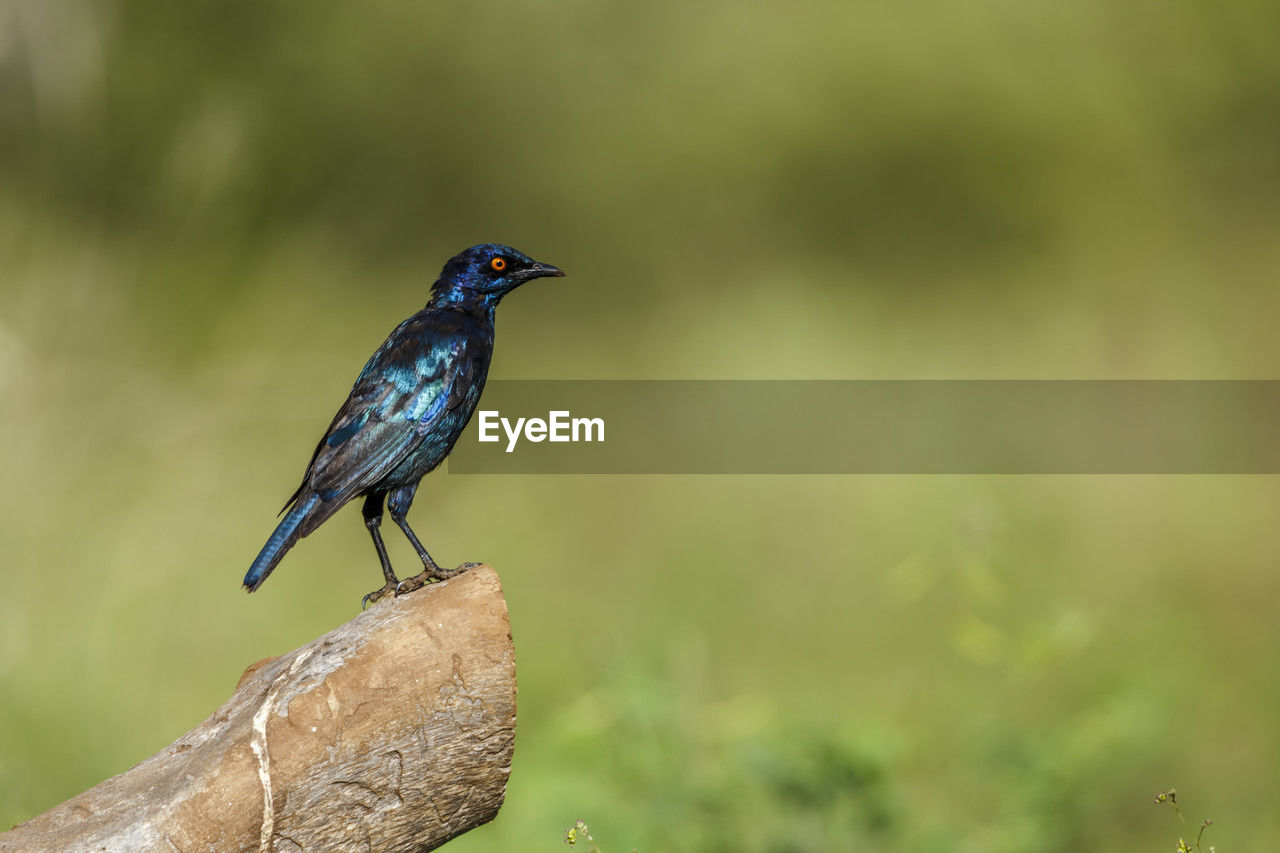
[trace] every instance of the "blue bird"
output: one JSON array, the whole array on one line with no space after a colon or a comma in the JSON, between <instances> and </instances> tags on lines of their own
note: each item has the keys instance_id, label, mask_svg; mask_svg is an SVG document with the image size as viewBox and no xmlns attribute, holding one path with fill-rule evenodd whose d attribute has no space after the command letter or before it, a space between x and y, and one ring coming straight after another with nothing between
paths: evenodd
<instances>
[{"instance_id":1,"label":"blue bird","mask_svg":"<svg viewBox=\"0 0 1280 853\"><path fill-rule=\"evenodd\" d=\"M505 295L534 278L565 275L561 269L535 261L508 246L481 243L449 259L435 283L426 307L399 325L371 357L314 452L302 482L282 511L284 516L246 574L243 584L249 592L257 591L294 543L311 533L353 498L364 497L363 515L381 564L386 585L364 597L364 604L456 575L460 570L445 570L435 563L405 519L421 479L445 459L474 412L484 386L493 351L495 308ZM402 582L395 576L380 531L384 501L393 521L402 530L422 561L423 573Z\"/></svg>"}]
</instances>

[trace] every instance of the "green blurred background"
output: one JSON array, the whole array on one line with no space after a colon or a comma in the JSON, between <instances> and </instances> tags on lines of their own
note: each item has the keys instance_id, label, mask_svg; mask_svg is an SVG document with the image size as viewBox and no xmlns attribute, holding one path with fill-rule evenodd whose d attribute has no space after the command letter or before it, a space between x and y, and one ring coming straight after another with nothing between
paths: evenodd
<instances>
[{"instance_id":1,"label":"green blurred background","mask_svg":"<svg viewBox=\"0 0 1280 853\"><path fill-rule=\"evenodd\" d=\"M77 2L0 2L0 538L0 826L22 820L153 753L224 701L246 663L292 648L351 617L378 574L358 513L350 509L297 548L261 593L247 598L238 583L360 365L392 326L420 306L443 260L475 241L506 241L571 273L516 293L502 308L494 378L1276 378L1280 195L1280 7L1264 0L1040 3L550 3ZM442 563L489 560L504 577L520 667L520 728L508 800L497 822L455 842L455 850L563 850L563 830L581 817L606 851L1171 850L1179 826L1151 797L1173 784L1220 851L1254 849L1280 834L1280 629L1275 477L467 477L436 473L419 492L414 524ZM391 536L398 565L412 565L412 551Z\"/></svg>"}]
</instances>

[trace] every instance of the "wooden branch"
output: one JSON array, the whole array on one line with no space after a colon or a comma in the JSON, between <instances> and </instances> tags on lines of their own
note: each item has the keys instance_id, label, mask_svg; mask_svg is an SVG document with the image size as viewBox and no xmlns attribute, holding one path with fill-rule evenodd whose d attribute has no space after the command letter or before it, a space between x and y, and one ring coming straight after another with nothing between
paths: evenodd
<instances>
[{"instance_id":1,"label":"wooden branch","mask_svg":"<svg viewBox=\"0 0 1280 853\"><path fill-rule=\"evenodd\" d=\"M230 700L200 725L151 758L0 836L0 850L428 850L495 817L503 801L513 748L516 683L509 620L499 581L491 567L479 566L454 579L375 604L348 623L290 653L250 666Z\"/></svg>"}]
</instances>

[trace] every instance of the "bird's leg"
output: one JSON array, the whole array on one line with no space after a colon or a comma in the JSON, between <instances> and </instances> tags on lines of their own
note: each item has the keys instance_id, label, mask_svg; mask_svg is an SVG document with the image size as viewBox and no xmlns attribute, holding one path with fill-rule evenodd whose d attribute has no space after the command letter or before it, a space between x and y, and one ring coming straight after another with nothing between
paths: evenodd
<instances>
[{"instance_id":1,"label":"bird's leg","mask_svg":"<svg viewBox=\"0 0 1280 853\"><path fill-rule=\"evenodd\" d=\"M362 609L389 594L394 594L400 582L393 571L380 531L383 508L384 492L375 492L367 495L362 510L366 526L370 533L379 558L386 583L383 587L368 594L362 600Z\"/></svg>"},{"instance_id":2,"label":"bird's leg","mask_svg":"<svg viewBox=\"0 0 1280 853\"><path fill-rule=\"evenodd\" d=\"M416 492L417 484L399 488L391 493L388 502L388 508L393 520L406 536L423 563L423 572L400 583L397 591L401 593L416 589L432 581L449 579L461 573L460 569L443 569L435 563L407 522L406 514Z\"/></svg>"}]
</instances>

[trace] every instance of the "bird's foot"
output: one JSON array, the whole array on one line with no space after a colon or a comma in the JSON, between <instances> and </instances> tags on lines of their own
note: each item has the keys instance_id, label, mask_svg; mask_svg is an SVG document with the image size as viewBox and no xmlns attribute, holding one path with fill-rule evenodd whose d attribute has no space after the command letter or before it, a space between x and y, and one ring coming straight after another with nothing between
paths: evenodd
<instances>
[{"instance_id":1,"label":"bird's foot","mask_svg":"<svg viewBox=\"0 0 1280 853\"><path fill-rule=\"evenodd\" d=\"M419 574L400 582L395 589L396 595L404 594L434 583L452 579L481 564L477 563L465 563L454 569L446 569L433 565L426 568Z\"/></svg>"},{"instance_id":2,"label":"bird's foot","mask_svg":"<svg viewBox=\"0 0 1280 853\"><path fill-rule=\"evenodd\" d=\"M451 579L460 575L473 564L464 564L454 569L447 569L437 566L424 570L420 577L424 576L430 578L431 581L442 581Z\"/></svg>"},{"instance_id":3,"label":"bird's foot","mask_svg":"<svg viewBox=\"0 0 1280 853\"><path fill-rule=\"evenodd\" d=\"M383 587L367 594L362 599L362 610L367 608L371 604L389 595L393 595L398 594L399 586L396 582L389 581Z\"/></svg>"},{"instance_id":4,"label":"bird's foot","mask_svg":"<svg viewBox=\"0 0 1280 853\"><path fill-rule=\"evenodd\" d=\"M395 595L397 596L417 590L427 583L421 574L401 581L395 586Z\"/></svg>"},{"instance_id":5,"label":"bird's foot","mask_svg":"<svg viewBox=\"0 0 1280 853\"><path fill-rule=\"evenodd\" d=\"M434 566L426 570L417 577L426 577L433 581L442 581L451 579L457 577L466 572L484 564L473 562L466 562L453 569L444 569L438 566Z\"/></svg>"}]
</instances>

